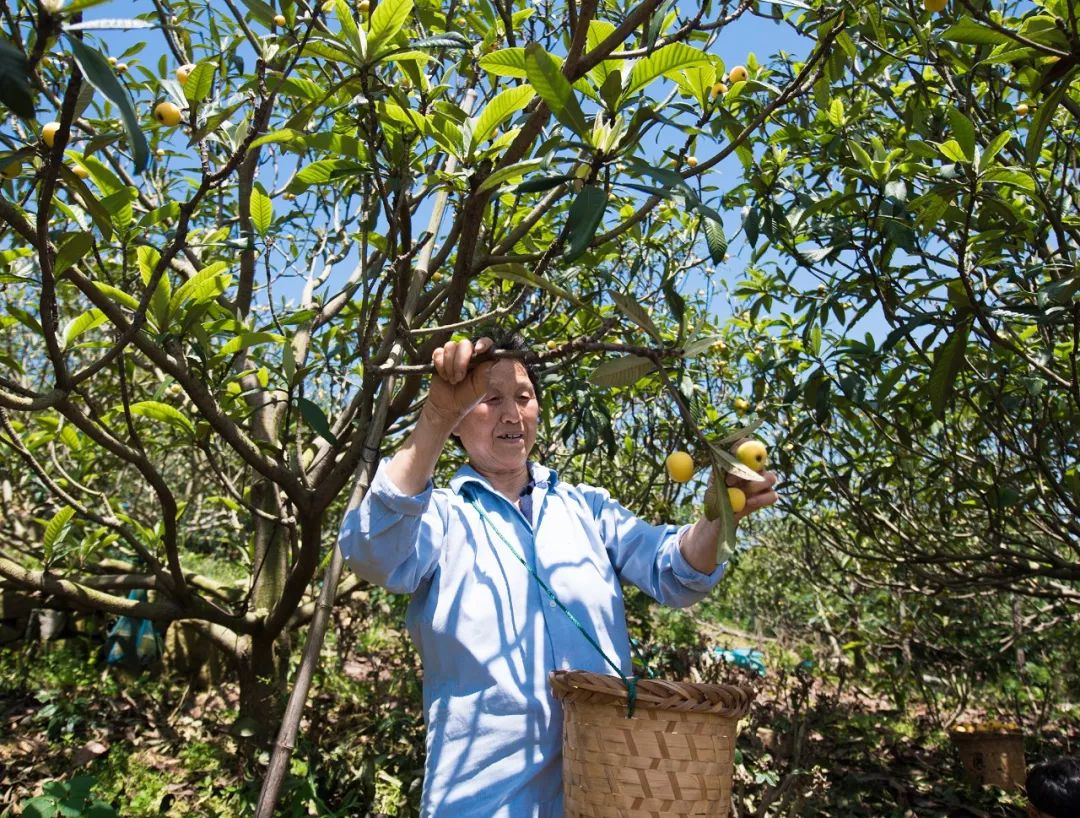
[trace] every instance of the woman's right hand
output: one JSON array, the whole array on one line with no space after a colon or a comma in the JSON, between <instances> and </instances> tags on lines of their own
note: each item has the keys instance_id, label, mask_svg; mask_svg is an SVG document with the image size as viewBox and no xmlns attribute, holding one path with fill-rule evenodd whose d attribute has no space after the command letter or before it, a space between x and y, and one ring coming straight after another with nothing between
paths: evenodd
<instances>
[{"instance_id":1,"label":"woman's right hand","mask_svg":"<svg viewBox=\"0 0 1080 818\"><path fill-rule=\"evenodd\" d=\"M490 351L494 345L492 339L485 337L473 344L471 340L450 341L434 351L432 355L434 370L424 411L432 414L432 419L452 428L483 398L487 390L492 360L473 365L474 358Z\"/></svg>"}]
</instances>

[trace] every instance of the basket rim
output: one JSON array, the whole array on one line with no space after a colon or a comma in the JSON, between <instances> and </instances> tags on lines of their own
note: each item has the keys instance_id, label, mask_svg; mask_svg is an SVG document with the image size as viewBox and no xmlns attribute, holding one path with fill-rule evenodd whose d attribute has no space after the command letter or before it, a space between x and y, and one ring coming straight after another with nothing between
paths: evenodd
<instances>
[{"instance_id":1,"label":"basket rim","mask_svg":"<svg viewBox=\"0 0 1080 818\"><path fill-rule=\"evenodd\" d=\"M1008 730L1004 729L991 731L987 730L983 730L970 732L951 729L947 732L950 738L965 740L993 739L1000 738L1017 737L1024 738L1025 734L1022 729Z\"/></svg>"},{"instance_id":2,"label":"basket rim","mask_svg":"<svg viewBox=\"0 0 1080 818\"><path fill-rule=\"evenodd\" d=\"M631 677L636 680L636 707L659 710L674 709L685 711L699 711L738 719L748 714L755 693L752 687L741 685L695 683ZM612 704L624 706L628 699L628 691L623 677L581 670L557 670L549 673L549 683L556 697L562 699L573 690L583 691L596 696L610 699ZM731 701L727 706L719 703L723 701Z\"/></svg>"}]
</instances>

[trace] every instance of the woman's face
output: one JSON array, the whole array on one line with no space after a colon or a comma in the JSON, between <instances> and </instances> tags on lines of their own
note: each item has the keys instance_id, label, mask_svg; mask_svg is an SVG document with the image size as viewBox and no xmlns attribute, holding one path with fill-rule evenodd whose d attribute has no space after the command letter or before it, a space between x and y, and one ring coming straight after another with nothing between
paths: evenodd
<instances>
[{"instance_id":1,"label":"woman's face","mask_svg":"<svg viewBox=\"0 0 1080 818\"><path fill-rule=\"evenodd\" d=\"M473 466L483 474L515 474L523 468L535 442L539 411L538 400L524 365L517 361L502 358L491 367L487 392L483 398L457 425L454 430L466 451Z\"/></svg>"}]
</instances>

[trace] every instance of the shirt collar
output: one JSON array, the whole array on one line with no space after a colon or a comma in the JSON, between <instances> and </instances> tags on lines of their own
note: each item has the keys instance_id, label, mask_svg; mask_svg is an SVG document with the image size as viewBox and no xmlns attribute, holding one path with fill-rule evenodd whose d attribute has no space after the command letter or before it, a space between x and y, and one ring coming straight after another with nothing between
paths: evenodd
<instances>
[{"instance_id":1,"label":"shirt collar","mask_svg":"<svg viewBox=\"0 0 1080 818\"><path fill-rule=\"evenodd\" d=\"M463 487L470 484L476 484L482 486L489 491L494 491L489 482L470 465L466 464L460 467L450 482L450 487L456 494L461 494ZM558 479L557 474L554 470L529 460L528 465L532 479L535 483L537 488L547 490L554 486Z\"/></svg>"}]
</instances>

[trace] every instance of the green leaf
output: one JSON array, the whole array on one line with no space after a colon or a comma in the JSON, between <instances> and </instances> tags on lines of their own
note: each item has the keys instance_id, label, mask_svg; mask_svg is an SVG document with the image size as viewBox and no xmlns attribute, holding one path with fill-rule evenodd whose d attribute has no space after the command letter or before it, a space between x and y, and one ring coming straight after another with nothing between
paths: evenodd
<instances>
[{"instance_id":1,"label":"green leaf","mask_svg":"<svg viewBox=\"0 0 1080 818\"><path fill-rule=\"evenodd\" d=\"M87 169L103 195L109 195L128 187L105 163L95 156L84 155L81 161L83 166Z\"/></svg>"},{"instance_id":2,"label":"green leaf","mask_svg":"<svg viewBox=\"0 0 1080 818\"><path fill-rule=\"evenodd\" d=\"M113 286L102 282L94 281L90 283L98 290L109 298L133 311L137 309L139 305L139 300L128 293Z\"/></svg>"},{"instance_id":3,"label":"green leaf","mask_svg":"<svg viewBox=\"0 0 1080 818\"><path fill-rule=\"evenodd\" d=\"M639 60L634 64L623 97L628 98L661 76L696 65L711 65L711 58L708 54L683 43L672 43L662 47L650 55Z\"/></svg>"},{"instance_id":4,"label":"green leaf","mask_svg":"<svg viewBox=\"0 0 1080 818\"><path fill-rule=\"evenodd\" d=\"M682 176L673 169L656 166L639 159L634 159L627 163L631 172L636 174L649 176L655 180L664 188L674 189L690 203L696 206L700 204L697 195ZM650 191L658 195L668 195L663 191Z\"/></svg>"},{"instance_id":5,"label":"green leaf","mask_svg":"<svg viewBox=\"0 0 1080 818\"><path fill-rule=\"evenodd\" d=\"M297 401L300 412L307 424L321 437L335 446L341 445L331 430L327 416L318 405L304 397L299 397Z\"/></svg>"},{"instance_id":6,"label":"green leaf","mask_svg":"<svg viewBox=\"0 0 1080 818\"><path fill-rule=\"evenodd\" d=\"M720 530L718 534L715 560L719 564L727 562L735 552L736 544L736 524L730 498L727 489L723 469L718 467L714 461L713 473L705 500L705 514L708 519L720 521Z\"/></svg>"},{"instance_id":7,"label":"green leaf","mask_svg":"<svg viewBox=\"0 0 1080 818\"><path fill-rule=\"evenodd\" d=\"M594 50L615 31L615 25L607 21L593 19L589 23L586 46L586 54ZM610 74L620 72L624 61L620 59L605 59L589 71L597 87L602 87Z\"/></svg>"},{"instance_id":8,"label":"green leaf","mask_svg":"<svg viewBox=\"0 0 1080 818\"><path fill-rule=\"evenodd\" d=\"M35 113L33 93L28 77L27 60L23 52L7 40L0 38L0 101L19 117L26 119L34 117Z\"/></svg>"},{"instance_id":9,"label":"green leaf","mask_svg":"<svg viewBox=\"0 0 1080 818\"><path fill-rule=\"evenodd\" d=\"M173 292L169 306L170 314L174 314L183 306L188 303L196 304L215 299L226 290L231 282L231 276L221 274L228 266L223 260L208 265L182 284Z\"/></svg>"},{"instance_id":10,"label":"green leaf","mask_svg":"<svg viewBox=\"0 0 1080 818\"><path fill-rule=\"evenodd\" d=\"M161 402L149 400L132 404L128 407L132 415L144 417L153 420L166 423L180 430L194 435L194 426L189 419L173 406Z\"/></svg>"},{"instance_id":11,"label":"green leaf","mask_svg":"<svg viewBox=\"0 0 1080 818\"><path fill-rule=\"evenodd\" d=\"M362 173L366 170L363 166L355 162L339 159L328 159L326 160L319 160L308 165L298 172L289 186L290 192L297 193L303 192L308 186L317 185L324 185L336 180Z\"/></svg>"},{"instance_id":12,"label":"green leaf","mask_svg":"<svg viewBox=\"0 0 1080 818\"><path fill-rule=\"evenodd\" d=\"M131 98L125 87L119 82L107 60L101 54L87 46L74 37L68 35L67 40L79 69L90 84L112 102L119 110L132 152L135 172L140 174L145 168L149 159L149 149L144 135L139 125Z\"/></svg>"},{"instance_id":13,"label":"green leaf","mask_svg":"<svg viewBox=\"0 0 1080 818\"><path fill-rule=\"evenodd\" d=\"M658 344L663 342L659 331L649 316L645 308L633 297L609 289L608 295L621 311L652 337Z\"/></svg>"},{"instance_id":14,"label":"green leaf","mask_svg":"<svg viewBox=\"0 0 1080 818\"><path fill-rule=\"evenodd\" d=\"M827 115L828 121L836 128L840 128L844 125L845 119L845 114L843 101L838 97L831 101Z\"/></svg>"},{"instance_id":15,"label":"green leaf","mask_svg":"<svg viewBox=\"0 0 1080 818\"><path fill-rule=\"evenodd\" d=\"M287 128L285 129L277 130L255 139L251 144L252 149L266 144L277 143L289 143L296 142L302 145L306 143L307 133L294 129Z\"/></svg>"},{"instance_id":16,"label":"green leaf","mask_svg":"<svg viewBox=\"0 0 1080 818\"><path fill-rule=\"evenodd\" d=\"M570 181L574 177L568 174L558 174L553 176L541 177L537 177L524 181L516 188L515 192L519 194L523 194L543 192L554 188L563 183Z\"/></svg>"},{"instance_id":17,"label":"green leaf","mask_svg":"<svg viewBox=\"0 0 1080 818\"><path fill-rule=\"evenodd\" d=\"M260 182L256 182L252 189L250 197L250 214L253 225L260 234L265 237L273 219L273 205L263 186Z\"/></svg>"},{"instance_id":18,"label":"green leaf","mask_svg":"<svg viewBox=\"0 0 1080 818\"><path fill-rule=\"evenodd\" d=\"M728 247L722 223L709 217L702 216L702 224L705 234L710 257L714 264L718 264L722 262L727 252Z\"/></svg>"},{"instance_id":19,"label":"green leaf","mask_svg":"<svg viewBox=\"0 0 1080 818\"><path fill-rule=\"evenodd\" d=\"M96 778L92 775L77 775L64 783L67 793L67 797L79 801L86 801L90 796L90 792L96 782Z\"/></svg>"},{"instance_id":20,"label":"green leaf","mask_svg":"<svg viewBox=\"0 0 1080 818\"><path fill-rule=\"evenodd\" d=\"M523 265L508 263L493 266L485 270L486 274L502 279L542 289L574 305L580 309L592 311L592 308L572 293L546 278L534 273Z\"/></svg>"},{"instance_id":21,"label":"green leaf","mask_svg":"<svg viewBox=\"0 0 1080 818\"><path fill-rule=\"evenodd\" d=\"M731 453L725 447L729 442L722 443L712 440L709 445L711 458L717 467L740 478L753 482L762 482L765 478L742 463Z\"/></svg>"},{"instance_id":22,"label":"green leaf","mask_svg":"<svg viewBox=\"0 0 1080 818\"><path fill-rule=\"evenodd\" d=\"M351 53L338 47L335 41L313 35L308 41L302 52L304 56L321 58L346 65L355 65L355 59Z\"/></svg>"},{"instance_id":23,"label":"green leaf","mask_svg":"<svg viewBox=\"0 0 1080 818\"><path fill-rule=\"evenodd\" d=\"M44 561L49 564L52 560L57 545L62 544L70 529L70 524L75 512L73 508L65 505L50 519L45 528L42 541Z\"/></svg>"},{"instance_id":24,"label":"green leaf","mask_svg":"<svg viewBox=\"0 0 1080 818\"><path fill-rule=\"evenodd\" d=\"M949 106L947 110L953 134L961 149L967 161L973 160L975 147L975 129L970 119L955 106Z\"/></svg>"},{"instance_id":25,"label":"green leaf","mask_svg":"<svg viewBox=\"0 0 1080 818\"><path fill-rule=\"evenodd\" d=\"M969 157L964 152L959 143L955 140L950 139L945 142L938 145L938 148L941 154L952 161L960 163L969 161Z\"/></svg>"},{"instance_id":26,"label":"green leaf","mask_svg":"<svg viewBox=\"0 0 1080 818\"><path fill-rule=\"evenodd\" d=\"M991 164L998 154L1012 139L1012 133L1009 131L1004 131L995 137L987 146L981 155L978 168L980 172L985 171Z\"/></svg>"},{"instance_id":27,"label":"green leaf","mask_svg":"<svg viewBox=\"0 0 1080 818\"><path fill-rule=\"evenodd\" d=\"M65 424L59 428L58 436L64 444L74 451L81 451L83 446L82 440L75 427L69 424Z\"/></svg>"},{"instance_id":28,"label":"green leaf","mask_svg":"<svg viewBox=\"0 0 1080 818\"><path fill-rule=\"evenodd\" d=\"M383 45L389 42L400 32L413 10L413 0L382 0L371 15L370 26L368 33L368 49L373 58L377 58Z\"/></svg>"},{"instance_id":29,"label":"green leaf","mask_svg":"<svg viewBox=\"0 0 1080 818\"><path fill-rule=\"evenodd\" d=\"M62 164L59 168L60 176L67 187L75 196L89 215L101 233L103 238L107 240L111 238L114 232L110 215L101 202L97 199L83 180L79 178L67 164Z\"/></svg>"},{"instance_id":30,"label":"green leaf","mask_svg":"<svg viewBox=\"0 0 1080 818\"><path fill-rule=\"evenodd\" d=\"M57 807L56 800L48 796L39 796L28 800L22 804L20 814L22 818L54 818L57 813Z\"/></svg>"},{"instance_id":31,"label":"green leaf","mask_svg":"<svg viewBox=\"0 0 1080 818\"><path fill-rule=\"evenodd\" d=\"M285 376L287 384L291 387L295 384L296 364L295 353L293 343L283 343L282 362L282 366Z\"/></svg>"},{"instance_id":32,"label":"green leaf","mask_svg":"<svg viewBox=\"0 0 1080 818\"><path fill-rule=\"evenodd\" d=\"M704 516L711 521L718 519L723 514L723 501L720 495L719 487L724 486L723 471L719 469L714 468L713 477L707 486L704 498L703 506Z\"/></svg>"},{"instance_id":33,"label":"green leaf","mask_svg":"<svg viewBox=\"0 0 1080 818\"><path fill-rule=\"evenodd\" d=\"M63 8L64 14L69 14L76 11L79 11L109 2L109 0L72 0L72 2L66 4Z\"/></svg>"},{"instance_id":34,"label":"green leaf","mask_svg":"<svg viewBox=\"0 0 1080 818\"><path fill-rule=\"evenodd\" d=\"M473 121L473 133L470 153L490 138L492 134L516 113L525 107L533 99L535 92L531 87L524 85L506 89L493 98Z\"/></svg>"},{"instance_id":35,"label":"green leaf","mask_svg":"<svg viewBox=\"0 0 1080 818\"><path fill-rule=\"evenodd\" d=\"M572 261L581 256L589 247L602 221L607 200L607 193L598 185L586 185L580 191L569 209L568 218L568 228L566 236L567 248L563 257L568 261Z\"/></svg>"},{"instance_id":36,"label":"green leaf","mask_svg":"<svg viewBox=\"0 0 1080 818\"><path fill-rule=\"evenodd\" d=\"M216 353L214 357L219 360L227 358L249 347L265 343L280 343L286 339L280 334L263 331L243 332L230 339Z\"/></svg>"},{"instance_id":37,"label":"green leaf","mask_svg":"<svg viewBox=\"0 0 1080 818\"><path fill-rule=\"evenodd\" d=\"M676 0L667 0L669 1L658 6L650 16L645 28L642 44L648 52L653 50L661 32L670 22L670 15Z\"/></svg>"},{"instance_id":38,"label":"green leaf","mask_svg":"<svg viewBox=\"0 0 1080 818\"><path fill-rule=\"evenodd\" d=\"M410 41L407 48L411 50L420 49L431 49L442 48L463 49L467 50L472 48L472 43L457 31L447 31L439 34Z\"/></svg>"},{"instance_id":39,"label":"green leaf","mask_svg":"<svg viewBox=\"0 0 1080 818\"><path fill-rule=\"evenodd\" d=\"M683 347L683 357L688 359L710 350L719 342L723 341L723 337L719 335L708 335L694 338L685 343Z\"/></svg>"},{"instance_id":40,"label":"green leaf","mask_svg":"<svg viewBox=\"0 0 1080 818\"><path fill-rule=\"evenodd\" d=\"M162 271L150 301L150 313L153 317L159 331L164 331L168 324L171 293L171 284L166 266ZM145 287L149 287L154 271L161 260L160 253L153 247L146 245L140 245L137 249L138 264L142 281Z\"/></svg>"},{"instance_id":41,"label":"green leaf","mask_svg":"<svg viewBox=\"0 0 1080 818\"><path fill-rule=\"evenodd\" d=\"M125 234L132 223L134 212L133 206L136 196L135 189L126 187L103 198L101 204L109 214L112 223L119 233Z\"/></svg>"},{"instance_id":42,"label":"green leaf","mask_svg":"<svg viewBox=\"0 0 1080 818\"><path fill-rule=\"evenodd\" d=\"M528 80L537 93L558 120L584 140L588 139L589 131L584 114L571 86L550 54L534 41L525 46L525 57Z\"/></svg>"},{"instance_id":43,"label":"green leaf","mask_svg":"<svg viewBox=\"0 0 1080 818\"><path fill-rule=\"evenodd\" d=\"M500 169L489 176L481 183L476 192L481 193L497 188L502 185L516 181L528 173L543 166L546 160L542 158L521 161Z\"/></svg>"},{"instance_id":44,"label":"green leaf","mask_svg":"<svg viewBox=\"0 0 1080 818\"><path fill-rule=\"evenodd\" d=\"M1008 36L976 22L966 15L940 35L945 39L954 42L972 45L996 45L1013 42Z\"/></svg>"},{"instance_id":45,"label":"green leaf","mask_svg":"<svg viewBox=\"0 0 1080 818\"><path fill-rule=\"evenodd\" d=\"M180 204L176 201L170 201L158 207L148 211L139 219L139 227L151 227L157 225L166 224L174 220L178 217L180 210Z\"/></svg>"},{"instance_id":46,"label":"green leaf","mask_svg":"<svg viewBox=\"0 0 1080 818\"><path fill-rule=\"evenodd\" d=\"M199 64L192 70L183 86L185 98L192 103L201 103L211 94L216 67L215 63L205 62Z\"/></svg>"},{"instance_id":47,"label":"green leaf","mask_svg":"<svg viewBox=\"0 0 1080 818\"><path fill-rule=\"evenodd\" d=\"M934 361L930 374L929 383L931 406L934 415L940 418L944 415L945 407L952 394L956 380L964 363L970 324L965 323L959 326L942 345L935 350Z\"/></svg>"},{"instance_id":48,"label":"green leaf","mask_svg":"<svg viewBox=\"0 0 1080 818\"><path fill-rule=\"evenodd\" d=\"M249 104L246 98L231 103L222 108L215 109L191 135L187 144L192 147L204 140L207 136L215 131L237 111Z\"/></svg>"},{"instance_id":49,"label":"green leaf","mask_svg":"<svg viewBox=\"0 0 1080 818\"><path fill-rule=\"evenodd\" d=\"M860 145L853 141L848 141L847 146L855 159L864 170L871 170L873 166L873 162L868 152Z\"/></svg>"},{"instance_id":50,"label":"green leaf","mask_svg":"<svg viewBox=\"0 0 1080 818\"><path fill-rule=\"evenodd\" d=\"M106 315L99 309L93 308L71 320L63 330L61 334L62 338L61 348L66 350L82 334L106 322Z\"/></svg>"},{"instance_id":51,"label":"green leaf","mask_svg":"<svg viewBox=\"0 0 1080 818\"><path fill-rule=\"evenodd\" d=\"M656 369L655 364L649 359L638 356L629 355L623 357L608 359L604 361L593 370L589 377L589 382L596 386L603 388L628 387L633 385L644 376Z\"/></svg>"},{"instance_id":52,"label":"green leaf","mask_svg":"<svg viewBox=\"0 0 1080 818\"><path fill-rule=\"evenodd\" d=\"M358 27L349 4L342 0L335 0L335 14L341 25L341 33L351 47L357 59L361 61L365 60L368 52L368 40L365 32Z\"/></svg>"},{"instance_id":53,"label":"green leaf","mask_svg":"<svg viewBox=\"0 0 1080 818\"><path fill-rule=\"evenodd\" d=\"M673 279L669 278L662 283L662 290L670 310L677 321L682 325L685 317L686 309L685 299L678 293L674 285Z\"/></svg>"},{"instance_id":54,"label":"green leaf","mask_svg":"<svg viewBox=\"0 0 1080 818\"><path fill-rule=\"evenodd\" d=\"M1036 183L1029 173L1018 168L996 167L986 172L982 177L982 181L1012 185L1032 194L1036 191Z\"/></svg>"},{"instance_id":55,"label":"green leaf","mask_svg":"<svg viewBox=\"0 0 1080 818\"><path fill-rule=\"evenodd\" d=\"M1043 103L1037 109L1028 132L1028 137L1025 147L1025 159L1027 163L1034 166L1038 163L1047 128L1059 104L1070 87L1070 82L1062 82L1048 95Z\"/></svg>"},{"instance_id":56,"label":"green leaf","mask_svg":"<svg viewBox=\"0 0 1080 818\"><path fill-rule=\"evenodd\" d=\"M81 260L89 251L93 245L93 235L88 232L78 232L68 236L57 252L54 262L53 275L59 278L68 269Z\"/></svg>"},{"instance_id":57,"label":"green leaf","mask_svg":"<svg viewBox=\"0 0 1080 818\"><path fill-rule=\"evenodd\" d=\"M518 78L527 78L528 74L526 66L526 60L525 47L513 47L499 50L482 56L478 62L479 66L490 73L499 76ZM557 60L553 55L552 59Z\"/></svg>"},{"instance_id":58,"label":"green leaf","mask_svg":"<svg viewBox=\"0 0 1080 818\"><path fill-rule=\"evenodd\" d=\"M6 306L9 313L24 326L31 330L35 335L43 335L43 330L37 319L27 311L9 302Z\"/></svg>"},{"instance_id":59,"label":"green leaf","mask_svg":"<svg viewBox=\"0 0 1080 818\"><path fill-rule=\"evenodd\" d=\"M764 422L764 418L760 418L747 425L734 429L722 438L715 441L715 445L722 448L730 446L736 442L753 434Z\"/></svg>"},{"instance_id":60,"label":"green leaf","mask_svg":"<svg viewBox=\"0 0 1080 818\"><path fill-rule=\"evenodd\" d=\"M244 5L248 8L254 18L261 23L269 28L273 23L273 19L276 13L275 9L261 0L243 0Z\"/></svg>"}]
</instances>

